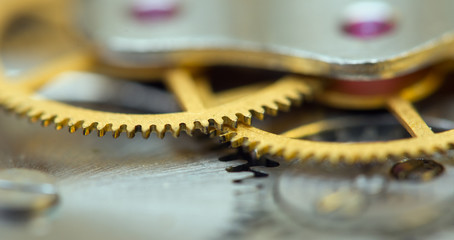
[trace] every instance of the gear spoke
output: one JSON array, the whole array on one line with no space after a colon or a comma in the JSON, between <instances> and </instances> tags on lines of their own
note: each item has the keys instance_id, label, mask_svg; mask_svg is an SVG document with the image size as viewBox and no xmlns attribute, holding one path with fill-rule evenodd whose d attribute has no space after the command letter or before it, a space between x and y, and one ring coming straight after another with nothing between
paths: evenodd
<instances>
[{"instance_id":1,"label":"gear spoke","mask_svg":"<svg viewBox=\"0 0 454 240\"><path fill-rule=\"evenodd\" d=\"M199 97L197 87L192 76L191 77L190 73L184 70L171 70L166 76L164 81L172 93L173 92L181 106L184 111L197 111L205 109L202 99Z\"/></svg>"},{"instance_id":2,"label":"gear spoke","mask_svg":"<svg viewBox=\"0 0 454 240\"><path fill-rule=\"evenodd\" d=\"M420 137L429 136L434 134L430 127L426 123L410 102L398 97L393 97L388 100L388 108L395 116L399 121L413 137Z\"/></svg>"},{"instance_id":3,"label":"gear spoke","mask_svg":"<svg viewBox=\"0 0 454 240\"><path fill-rule=\"evenodd\" d=\"M209 108L220 104L216 101L218 98L214 96L210 81L207 78L203 77L199 77L195 79L194 78L194 83L198 92L198 95L205 106Z\"/></svg>"}]
</instances>

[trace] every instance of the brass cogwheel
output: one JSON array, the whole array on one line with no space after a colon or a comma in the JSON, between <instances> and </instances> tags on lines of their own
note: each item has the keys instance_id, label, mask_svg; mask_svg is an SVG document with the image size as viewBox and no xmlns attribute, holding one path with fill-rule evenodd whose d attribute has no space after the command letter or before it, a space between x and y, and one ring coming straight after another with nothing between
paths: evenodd
<instances>
[{"instance_id":1,"label":"brass cogwheel","mask_svg":"<svg viewBox=\"0 0 454 240\"><path fill-rule=\"evenodd\" d=\"M206 133L209 127L220 129L222 125L226 125L236 127L238 121L244 124L251 124L251 116L262 119L265 114L276 114L278 110L285 110L294 102L300 102L302 95L311 96L312 88L305 82L293 77L284 77L273 84L248 96L241 97L227 103L211 107L205 107L194 83L195 81L186 70L173 70L166 73L165 81L176 96L185 112L162 114L126 114L98 111L81 108L50 100L34 98L34 90L38 87L47 82L42 79L49 79L50 72L46 71L31 74L20 84L12 84L4 81L0 81L0 103L10 110L26 116L35 121L41 121L44 127L54 123L58 129L68 126L71 133L82 127L85 136L96 129L99 136L104 136L106 132L112 131L114 137L118 137L122 132L133 138L136 132L142 132L142 136L147 139L153 131L162 139L166 132L171 132L174 136L178 136L182 130L190 134L197 129ZM66 62L72 68L64 68L74 70L75 63L86 65L85 59L78 56ZM66 61L59 60L56 64L51 66L48 70L53 71L60 69L60 65Z\"/></svg>"},{"instance_id":2,"label":"brass cogwheel","mask_svg":"<svg viewBox=\"0 0 454 240\"><path fill-rule=\"evenodd\" d=\"M387 107L412 136L412 138L386 141L347 143L310 141L300 139L321 132L330 124L328 120L313 123L296 128L279 135L271 133L249 126L239 124L238 128L226 133L221 136L222 141L230 141L233 147L247 147L250 151L254 151L259 155L268 154L280 156L287 160L297 159L305 161L325 162L334 164L341 163L351 164L360 163L382 162L394 159L402 159L402 157L426 157L445 153L449 150L454 148L454 129L438 133L434 133L424 121L408 99L414 99L424 96L438 88L443 81L445 66L437 70L433 70L425 78L394 96L387 96L386 101ZM375 106L375 99L372 104Z\"/></svg>"}]
</instances>

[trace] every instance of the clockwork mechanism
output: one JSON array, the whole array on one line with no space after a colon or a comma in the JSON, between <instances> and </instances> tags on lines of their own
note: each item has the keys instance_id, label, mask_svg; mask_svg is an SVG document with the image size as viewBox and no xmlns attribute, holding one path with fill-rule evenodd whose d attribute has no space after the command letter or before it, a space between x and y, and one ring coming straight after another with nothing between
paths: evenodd
<instances>
[{"instance_id":1,"label":"clockwork mechanism","mask_svg":"<svg viewBox=\"0 0 454 240\"><path fill-rule=\"evenodd\" d=\"M157 238L224 239L314 238L377 239L392 236L409 238L441 234L451 236L453 192L449 186L453 178L454 132L452 61L453 34L451 30L453 2L446 0L435 3L420 1L341 1L329 4L325 1L248 1L166 0L114 1L6 0L0 10L1 53L0 106L8 112L0 115L0 229L14 239L36 236L100 239L123 239L127 234L143 239ZM68 134L28 123L25 119L72 133Z\"/></svg>"}]
</instances>

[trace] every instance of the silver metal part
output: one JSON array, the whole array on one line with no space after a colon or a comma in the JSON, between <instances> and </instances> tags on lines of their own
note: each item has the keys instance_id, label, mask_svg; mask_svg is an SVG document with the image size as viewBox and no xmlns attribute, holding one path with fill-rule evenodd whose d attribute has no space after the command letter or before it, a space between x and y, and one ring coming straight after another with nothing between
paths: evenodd
<instances>
[{"instance_id":1,"label":"silver metal part","mask_svg":"<svg viewBox=\"0 0 454 240\"><path fill-rule=\"evenodd\" d=\"M37 170L12 168L0 170L0 215L28 215L45 210L56 204L58 199L58 195L54 180L51 176Z\"/></svg>"},{"instance_id":2,"label":"silver metal part","mask_svg":"<svg viewBox=\"0 0 454 240\"><path fill-rule=\"evenodd\" d=\"M313 225L323 228L350 230L361 232L390 233L395 232L402 232L421 228L451 214L450 210L454 199L454 193L448 186L454 175L450 167L445 174L436 179L425 183L417 184L409 182L389 181L386 173L372 176L358 175L352 178L347 177L337 178L331 172L328 177L321 174L315 176L308 171L297 171L291 170L278 180L276 188L276 195L278 203L284 210L296 220L304 224Z\"/></svg>"},{"instance_id":3,"label":"silver metal part","mask_svg":"<svg viewBox=\"0 0 454 240\"><path fill-rule=\"evenodd\" d=\"M306 1L292 0L220 0L216 1L208 0L160 1L156 0L140 1L116 0L87 0L80 2L79 22L83 30L96 46L102 58L113 65L131 67L141 67L179 65L202 65L227 64L255 66L300 73L358 80L370 80L388 78L407 73L452 56L454 17L454 1L442 0L431 2L423 0L381 1L347 0L334 1L328 0L310 0ZM349 35L342 29L346 23L368 21L389 21L393 28L381 35L364 38ZM152 2L178 4L177 9L164 19L142 19L134 15L132 9L137 2ZM374 19L369 16L382 16L386 19Z\"/></svg>"}]
</instances>

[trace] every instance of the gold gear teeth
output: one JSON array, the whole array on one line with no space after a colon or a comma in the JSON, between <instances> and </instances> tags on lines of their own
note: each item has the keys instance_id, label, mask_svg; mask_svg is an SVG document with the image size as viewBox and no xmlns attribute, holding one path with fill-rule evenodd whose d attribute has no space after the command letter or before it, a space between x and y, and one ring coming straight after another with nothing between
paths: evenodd
<instances>
[{"instance_id":1,"label":"gold gear teeth","mask_svg":"<svg viewBox=\"0 0 454 240\"><path fill-rule=\"evenodd\" d=\"M81 128L83 134L87 135L93 132L97 132L98 136L102 137L108 132L113 132L113 137L117 139L122 133L131 138L141 131L143 138L148 138L152 133L156 133L158 137L163 138L168 131L176 138L183 131L191 135L193 131L199 130L207 134L210 128L219 129L224 125L236 127L238 122L250 125L252 116L261 119L266 114L275 114L280 110L288 110L291 104L300 102L303 95L311 96L313 87L307 82L295 77L284 77L267 87L255 93L221 105L196 111L165 114L125 114L102 112L80 108L53 101L33 98L32 93L14 85L2 82L0 87L6 91L0 91L0 103L8 109L28 118L34 122L40 121L43 126L54 124L57 131L67 126L72 134ZM183 70L173 70L179 72L173 76L183 76L186 78L175 80L173 82L186 81L192 84L193 79L189 77L189 73ZM197 97L197 93L193 93L193 97ZM174 88L180 88L176 84Z\"/></svg>"},{"instance_id":2,"label":"gold gear teeth","mask_svg":"<svg viewBox=\"0 0 454 240\"><path fill-rule=\"evenodd\" d=\"M387 102L388 110L398 119L401 124L413 137L408 139L403 139L387 141L348 143L311 141L299 139L303 137L313 135L321 132L330 124L329 120L322 121L313 123L296 128L279 135L271 133L239 123L238 128L229 131L220 136L222 142L231 142L232 147L244 147L260 156L266 154L280 156L287 160L299 159L297 160L334 164L366 164L374 162L383 162L391 160L399 160L403 158L438 157L449 154L449 150L454 149L454 129L439 133L435 133L427 125L409 101L403 98L413 99L409 94L409 89L404 89L401 96L388 97ZM439 86L444 77L444 71L433 70L431 74L427 75L421 81Z\"/></svg>"},{"instance_id":3,"label":"gold gear teeth","mask_svg":"<svg viewBox=\"0 0 454 240\"><path fill-rule=\"evenodd\" d=\"M267 154L282 157L287 160L297 160L336 164L342 163L347 164L365 163L382 162L392 160L399 160L403 157L411 158L432 157L439 157L447 154L449 150L454 149L454 130L447 131L442 133L435 134L431 137L404 139L386 142L362 143L340 143L314 142L306 140L293 139L277 135L248 126L244 125L240 125L236 130L222 135L220 139L224 142L231 142L232 147L244 147L260 156Z\"/></svg>"}]
</instances>

